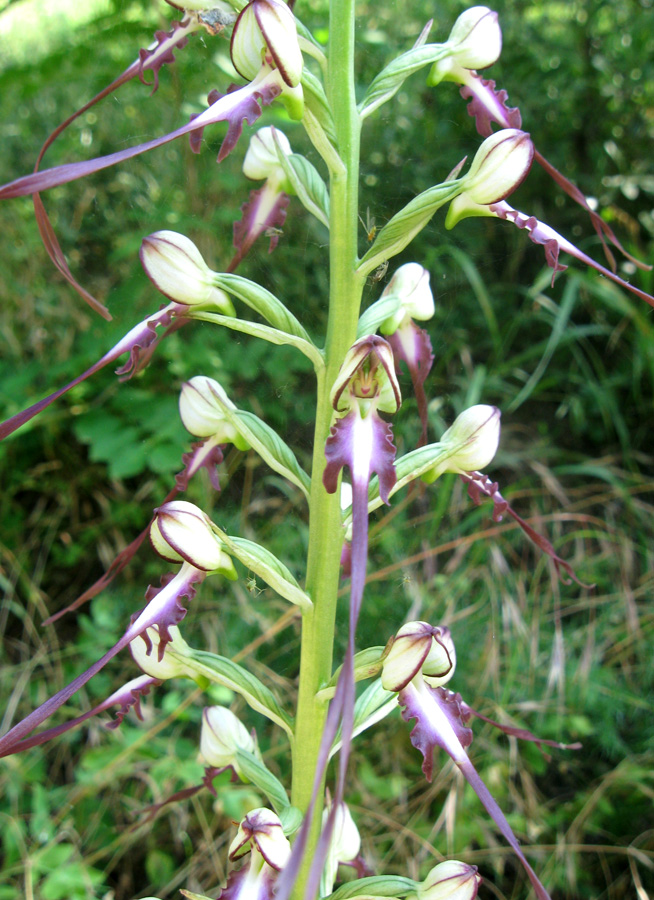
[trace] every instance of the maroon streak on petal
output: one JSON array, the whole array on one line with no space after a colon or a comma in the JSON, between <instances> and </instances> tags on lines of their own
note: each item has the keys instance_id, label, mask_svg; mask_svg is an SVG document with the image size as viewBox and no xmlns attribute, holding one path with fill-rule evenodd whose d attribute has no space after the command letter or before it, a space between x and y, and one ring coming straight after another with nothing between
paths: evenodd
<instances>
[{"instance_id":1,"label":"maroon streak on petal","mask_svg":"<svg viewBox=\"0 0 654 900\"><path fill-rule=\"evenodd\" d=\"M492 134L492 123L497 123L503 128L522 128L521 114L517 107L509 108L506 104L508 93L505 89L497 90L495 81L484 79L476 73L470 72L471 83L461 87L460 91L462 98L470 100L467 109L469 115L475 118L475 123L478 133L485 138Z\"/></svg>"},{"instance_id":2,"label":"maroon streak on petal","mask_svg":"<svg viewBox=\"0 0 654 900\"><path fill-rule=\"evenodd\" d=\"M225 121L229 123L227 133L218 157L220 162L231 151L241 133L243 120L251 124L261 115L261 106L270 104L281 92L280 77L278 71L272 71L236 91L223 97L190 122L166 135L121 151L86 161L66 164L24 176L0 187L0 199L24 196L81 178L164 145L201 127Z\"/></svg>"},{"instance_id":3,"label":"maroon streak on petal","mask_svg":"<svg viewBox=\"0 0 654 900\"><path fill-rule=\"evenodd\" d=\"M145 674L129 682L104 701L92 709L74 719L55 727L48 729L22 741L14 746L12 753L18 753L44 743L78 726L88 719L116 705L120 707L114 720L107 723L107 728L115 728L119 726L130 708L134 708L137 717L141 720L140 701L141 697L147 695L151 687L161 685L160 681Z\"/></svg>"},{"instance_id":4,"label":"maroon streak on petal","mask_svg":"<svg viewBox=\"0 0 654 900\"><path fill-rule=\"evenodd\" d=\"M203 580L205 573L200 572L187 564L183 564L176 576L160 591L150 594L151 599L117 643L90 667L7 732L0 739L0 758L16 753L16 747L37 727L65 703L115 656L133 640L148 628L154 625L158 626L160 639L159 652L161 656L166 645L170 639L169 628L171 624L178 624L187 612L180 602L185 597L192 598L195 592L195 584Z\"/></svg>"},{"instance_id":5,"label":"maroon streak on petal","mask_svg":"<svg viewBox=\"0 0 654 900\"><path fill-rule=\"evenodd\" d=\"M501 724L487 717L476 710L463 703L463 707L468 715L472 715L500 730L509 736L535 743L538 748L548 760L549 758L542 749L543 745L557 749L568 750L577 750L582 748L582 744L578 742L567 744L551 740L541 739L526 729Z\"/></svg>"},{"instance_id":6,"label":"maroon streak on petal","mask_svg":"<svg viewBox=\"0 0 654 900\"><path fill-rule=\"evenodd\" d=\"M543 536L538 533L523 519L515 512L501 494L497 482L492 482L488 476L479 472L470 472L460 476L463 481L468 484L468 494L476 505L481 505L482 494L492 500L494 505L492 519L496 522L501 522L505 513L512 517L531 541L551 559L559 577L564 583L568 583L561 573L561 568L579 585L590 590L595 586L583 583L576 575L570 564L557 555L551 543Z\"/></svg>"},{"instance_id":7,"label":"maroon streak on petal","mask_svg":"<svg viewBox=\"0 0 654 900\"><path fill-rule=\"evenodd\" d=\"M158 71L162 64L174 62L173 47L181 48L188 42L187 35L198 27L196 23L189 21L183 24L174 22L172 31L168 34L160 31L154 33L157 43L147 50L141 50L138 59L110 84L70 116L51 133L41 148L34 169L36 173L48 148L69 125L90 108L119 87L136 76L146 83L143 78L143 69L150 69L154 72L153 93L158 87ZM33 200L37 225L46 250L56 268L84 300L105 319L111 320L111 316L105 306L101 303L76 281L69 268L39 194L35 192Z\"/></svg>"},{"instance_id":8,"label":"maroon streak on petal","mask_svg":"<svg viewBox=\"0 0 654 900\"><path fill-rule=\"evenodd\" d=\"M416 447L424 446L427 441L428 418L426 394L424 388L424 383L432 367L434 359L433 350L429 335L424 329L419 328L411 319L407 325L403 324L391 335L386 338L392 349L396 363L396 367L399 375L399 361L403 360L406 364L410 373L422 426L421 437Z\"/></svg>"},{"instance_id":9,"label":"maroon streak on petal","mask_svg":"<svg viewBox=\"0 0 654 900\"><path fill-rule=\"evenodd\" d=\"M102 592L123 570L133 558L148 535L155 516L154 514L145 529L122 551L116 556L105 573L90 587L70 605L54 614L42 622L43 627L52 624L68 613L78 608ZM173 500L183 488L178 486L172 489L160 505Z\"/></svg>"},{"instance_id":10,"label":"maroon streak on petal","mask_svg":"<svg viewBox=\"0 0 654 900\"><path fill-rule=\"evenodd\" d=\"M249 198L241 207L242 218L233 225L233 242L236 252L226 271L233 272L251 248L256 240L264 233L270 234L269 254L273 252L278 242L280 230L285 221L287 209L290 199L285 193L272 190L265 184L261 189L251 191Z\"/></svg>"},{"instance_id":11,"label":"maroon streak on petal","mask_svg":"<svg viewBox=\"0 0 654 900\"><path fill-rule=\"evenodd\" d=\"M192 449L181 457L185 468L175 476L177 491L186 490L190 478L202 468L207 470L211 484L216 491L220 491L220 486L217 468L223 461L223 454L222 445L215 443L215 437L210 437L202 441L192 444ZM160 506L172 499L170 494Z\"/></svg>"},{"instance_id":12,"label":"maroon streak on petal","mask_svg":"<svg viewBox=\"0 0 654 900\"><path fill-rule=\"evenodd\" d=\"M552 282L557 271L567 268L558 263L558 258L561 251L565 252L591 267L620 286L646 301L650 306L654 306L654 297L627 282L610 270L596 262L548 225L538 220L533 216L528 216L514 209L504 201L495 204L491 204L489 208L501 218L513 222L518 228L526 230L533 242L544 246L547 263L553 270Z\"/></svg>"},{"instance_id":13,"label":"maroon streak on petal","mask_svg":"<svg viewBox=\"0 0 654 900\"><path fill-rule=\"evenodd\" d=\"M423 770L427 780L431 780L433 764L432 757L436 747L444 749L453 760L475 792L507 842L512 848L523 866L539 900L552 900L524 855L517 839L503 813L471 762L466 751L472 739L472 731L465 726L465 708L458 696L442 688L432 689L420 679L409 684L398 696L405 721L415 720L416 724L411 733L411 742L424 756Z\"/></svg>"},{"instance_id":14,"label":"maroon streak on petal","mask_svg":"<svg viewBox=\"0 0 654 900\"><path fill-rule=\"evenodd\" d=\"M113 362L124 353L130 351L129 361L117 371L117 374L133 373L137 368L140 352L159 340L159 336L155 328L160 325L169 325L174 314L188 308L172 302L152 316L138 324L96 363L65 386L0 424L0 440L4 439L74 387L109 364Z\"/></svg>"}]
</instances>

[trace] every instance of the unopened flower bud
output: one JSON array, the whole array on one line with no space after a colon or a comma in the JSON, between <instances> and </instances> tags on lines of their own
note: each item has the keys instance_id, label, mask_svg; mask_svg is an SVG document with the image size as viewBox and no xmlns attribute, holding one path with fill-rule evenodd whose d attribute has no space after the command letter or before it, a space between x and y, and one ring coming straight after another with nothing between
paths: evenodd
<instances>
[{"instance_id":1,"label":"unopened flower bud","mask_svg":"<svg viewBox=\"0 0 654 900\"><path fill-rule=\"evenodd\" d=\"M435 86L443 80L454 81L458 83L466 83L466 70L483 69L493 64L500 56L502 45L502 36L497 13L484 6L475 6L463 12L456 21L450 33L447 43L450 53L435 63L430 72L427 81L430 86Z\"/></svg>"},{"instance_id":2,"label":"unopened flower bud","mask_svg":"<svg viewBox=\"0 0 654 900\"><path fill-rule=\"evenodd\" d=\"M181 657L190 654L191 649L182 637L178 627L173 625L167 626L171 639L165 646L162 659L159 659L159 629L156 625L147 629L146 633L150 643L150 653L144 639L140 636L130 643L130 651L134 660L144 673L160 680L165 680L176 677L195 677L195 672L184 664L183 660L172 655L171 650Z\"/></svg>"},{"instance_id":3,"label":"unopened flower bud","mask_svg":"<svg viewBox=\"0 0 654 900\"><path fill-rule=\"evenodd\" d=\"M397 312L382 323L380 330L385 335L393 334L405 319L422 320L430 319L433 315L435 310L433 295L430 286L430 276L428 271L418 263L408 263L398 268L383 292L381 297L397 296L400 300L400 307Z\"/></svg>"},{"instance_id":4,"label":"unopened flower bud","mask_svg":"<svg viewBox=\"0 0 654 900\"><path fill-rule=\"evenodd\" d=\"M228 708L220 706L204 707L202 719L200 750L203 759L207 765L217 768L232 766L237 774L241 775L237 762L237 750L243 750L251 754L256 754L257 750L256 745L252 736L241 722Z\"/></svg>"},{"instance_id":5,"label":"unopened flower bud","mask_svg":"<svg viewBox=\"0 0 654 900\"><path fill-rule=\"evenodd\" d=\"M405 624L398 632L388 654L383 661L381 684L387 690L397 692L402 690L418 673L422 674L429 685L435 687L445 684L453 676L456 663L455 648L448 628L432 626L425 622L418 621Z\"/></svg>"},{"instance_id":6,"label":"unopened flower bud","mask_svg":"<svg viewBox=\"0 0 654 900\"><path fill-rule=\"evenodd\" d=\"M450 229L465 217L477 215L495 215L487 206L502 200L518 188L526 176L531 166L534 150L529 134L516 129L504 129L491 135L483 141L474 158L469 171L460 181L462 192L451 202L445 222L446 228Z\"/></svg>"},{"instance_id":7,"label":"unopened flower bud","mask_svg":"<svg viewBox=\"0 0 654 900\"><path fill-rule=\"evenodd\" d=\"M238 577L231 558L223 551L221 540L213 533L211 520L196 506L190 502L177 500L165 504L158 509L150 529L150 540L155 551L165 559L175 562L187 562L199 570L217 572L234 581Z\"/></svg>"},{"instance_id":8,"label":"unopened flower bud","mask_svg":"<svg viewBox=\"0 0 654 900\"><path fill-rule=\"evenodd\" d=\"M232 443L240 450L249 449L249 445L241 436L234 425L227 419L224 407L236 409L218 382L206 376L196 376L182 385L179 402L180 415L185 428L194 436L204 438L217 435L219 443Z\"/></svg>"},{"instance_id":9,"label":"unopened flower bud","mask_svg":"<svg viewBox=\"0 0 654 900\"><path fill-rule=\"evenodd\" d=\"M243 172L247 178L254 180L271 179L278 183L285 182L286 178L283 169L280 165L277 150L278 146L284 155L289 156L292 152L291 146L285 134L271 125L258 130L251 138L243 163ZM280 188L288 193L288 187L280 184Z\"/></svg>"},{"instance_id":10,"label":"unopened flower bud","mask_svg":"<svg viewBox=\"0 0 654 900\"><path fill-rule=\"evenodd\" d=\"M225 292L214 286L214 273L207 265L195 244L187 237L172 231L159 231L143 239L140 251L141 262L147 275L158 290L170 299L178 303L190 306L209 306L217 308L225 315L234 316L235 311L230 299Z\"/></svg>"},{"instance_id":11,"label":"unopened flower bud","mask_svg":"<svg viewBox=\"0 0 654 900\"><path fill-rule=\"evenodd\" d=\"M331 893L336 877L339 863L348 863L354 861L359 854L361 843L360 835L356 825L346 804L342 801L337 807L335 814L332 835L325 863L321 885L321 896ZM331 811L332 804L328 803L323 812L323 828L326 823Z\"/></svg>"},{"instance_id":12,"label":"unopened flower bud","mask_svg":"<svg viewBox=\"0 0 654 900\"><path fill-rule=\"evenodd\" d=\"M291 851L290 843L284 834L281 822L278 816L270 810L265 808L260 808L252 811L243 819L239 826L236 836L230 846L228 854L230 860L238 859L246 853L251 850L253 855L258 852L269 867L280 872L288 861Z\"/></svg>"},{"instance_id":13,"label":"unopened flower bud","mask_svg":"<svg viewBox=\"0 0 654 900\"><path fill-rule=\"evenodd\" d=\"M241 76L250 81L254 80L259 73L266 56L270 54L286 85L292 88L299 85L303 68L303 59L299 45L295 20L291 9L281 0L251 0L241 12L235 24L231 41L231 55L234 66Z\"/></svg>"},{"instance_id":14,"label":"unopened flower bud","mask_svg":"<svg viewBox=\"0 0 654 900\"><path fill-rule=\"evenodd\" d=\"M457 860L451 860L440 863L431 870L423 882L418 886L417 893L418 900L473 900L477 897L478 887L482 879L478 874L476 866L471 866Z\"/></svg>"},{"instance_id":15,"label":"unopened flower bud","mask_svg":"<svg viewBox=\"0 0 654 900\"><path fill-rule=\"evenodd\" d=\"M501 412L497 407L480 404L469 408L460 414L452 425L442 436L441 443L452 449L452 452L443 463L438 466L438 474L444 471L459 473L484 470L493 459L499 445Z\"/></svg>"}]
</instances>

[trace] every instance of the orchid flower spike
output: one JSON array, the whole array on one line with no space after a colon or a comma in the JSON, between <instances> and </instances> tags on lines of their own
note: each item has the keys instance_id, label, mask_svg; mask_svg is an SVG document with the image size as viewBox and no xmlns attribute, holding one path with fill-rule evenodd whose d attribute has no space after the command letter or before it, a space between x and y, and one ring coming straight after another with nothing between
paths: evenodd
<instances>
[{"instance_id":1,"label":"orchid flower spike","mask_svg":"<svg viewBox=\"0 0 654 900\"><path fill-rule=\"evenodd\" d=\"M249 852L250 856L249 864L230 875L226 886L219 896L223 900L272 900L278 874L287 863L291 853L290 843L283 832L281 822L276 814L267 808L252 810L240 823L237 834L230 846L228 855L231 861L237 860Z\"/></svg>"},{"instance_id":2,"label":"orchid flower spike","mask_svg":"<svg viewBox=\"0 0 654 900\"><path fill-rule=\"evenodd\" d=\"M238 577L231 558L223 549L222 543L212 529L211 520L195 505L187 501L176 500L165 504L157 510L150 529L150 540L154 550L163 558L169 561L187 563L202 572L218 573L234 581Z\"/></svg>"},{"instance_id":3,"label":"orchid flower spike","mask_svg":"<svg viewBox=\"0 0 654 900\"><path fill-rule=\"evenodd\" d=\"M220 706L214 706L203 709L201 730L200 751L203 761L210 767L217 769L223 769L231 766L238 776L242 777L238 762L238 751L243 750L252 755L259 755L258 747L253 737L241 722L228 708Z\"/></svg>"}]
</instances>

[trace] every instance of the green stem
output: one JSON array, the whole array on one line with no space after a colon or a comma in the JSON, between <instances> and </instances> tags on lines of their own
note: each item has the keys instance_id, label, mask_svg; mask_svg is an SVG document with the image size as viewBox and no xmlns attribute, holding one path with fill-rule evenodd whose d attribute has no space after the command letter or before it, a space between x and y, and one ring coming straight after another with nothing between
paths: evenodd
<instances>
[{"instance_id":1,"label":"green stem","mask_svg":"<svg viewBox=\"0 0 654 900\"><path fill-rule=\"evenodd\" d=\"M338 493L329 496L323 487L322 476L325 465L324 449L332 418L329 394L346 353L355 339L364 279L355 272L357 265L358 196L360 123L354 91L354 0L330 0L330 41L327 92L335 123L338 153L345 167L331 173L330 188L330 285L329 314L325 352L325 368L318 378L318 383L311 492L311 508L306 587L314 606L303 613L299 690L293 759L292 803L304 812L312 801L314 777L328 705L316 699L316 693L328 681L332 671L333 641L343 533ZM324 792L322 786L316 803L311 834L294 896L302 899L306 879L319 835Z\"/></svg>"}]
</instances>

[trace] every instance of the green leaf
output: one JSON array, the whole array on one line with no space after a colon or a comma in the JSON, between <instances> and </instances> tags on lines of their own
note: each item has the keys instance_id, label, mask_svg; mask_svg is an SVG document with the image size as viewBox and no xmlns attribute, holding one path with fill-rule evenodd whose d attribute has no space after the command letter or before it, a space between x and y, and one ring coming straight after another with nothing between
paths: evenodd
<instances>
[{"instance_id":1,"label":"green leaf","mask_svg":"<svg viewBox=\"0 0 654 900\"><path fill-rule=\"evenodd\" d=\"M180 893L189 900L211 900L213 899L206 896L207 895L202 895L189 891L185 889L180 889ZM146 900L157 900L157 898L146 898Z\"/></svg>"},{"instance_id":2,"label":"green leaf","mask_svg":"<svg viewBox=\"0 0 654 900\"><path fill-rule=\"evenodd\" d=\"M236 758L239 769L245 777L268 797L274 809L278 814L290 806L290 802L286 790L273 773L269 771L263 762L252 754L239 748L236 753Z\"/></svg>"},{"instance_id":3,"label":"green leaf","mask_svg":"<svg viewBox=\"0 0 654 900\"><path fill-rule=\"evenodd\" d=\"M377 331L381 324L396 313L399 309L401 305L401 297L397 294L390 294L381 297L366 310L360 317L357 330L357 338L373 334Z\"/></svg>"},{"instance_id":4,"label":"green leaf","mask_svg":"<svg viewBox=\"0 0 654 900\"><path fill-rule=\"evenodd\" d=\"M307 210L329 229L329 193L326 185L316 168L303 156L299 154L286 155L276 141L278 159L293 190Z\"/></svg>"},{"instance_id":5,"label":"green leaf","mask_svg":"<svg viewBox=\"0 0 654 900\"><path fill-rule=\"evenodd\" d=\"M295 578L284 564L266 548L252 541L242 538L229 536L223 532L216 526L212 525L214 531L224 543L228 552L234 556L256 575L260 577L281 596L304 609L309 609L313 605L310 597L299 586Z\"/></svg>"},{"instance_id":6,"label":"green leaf","mask_svg":"<svg viewBox=\"0 0 654 900\"><path fill-rule=\"evenodd\" d=\"M167 651L198 673L206 677L209 681L220 684L241 695L252 709L263 714L284 729L292 739L293 734L292 719L280 706L272 691L247 670L231 660L209 652L193 649L190 654L186 650L183 656L178 656L170 644Z\"/></svg>"},{"instance_id":7,"label":"green leaf","mask_svg":"<svg viewBox=\"0 0 654 900\"><path fill-rule=\"evenodd\" d=\"M305 329L293 314L270 292L253 281L237 275L225 273L218 273L214 279L215 285L240 300L264 318L275 328L290 335L300 338L311 344L311 340Z\"/></svg>"},{"instance_id":8,"label":"green leaf","mask_svg":"<svg viewBox=\"0 0 654 900\"><path fill-rule=\"evenodd\" d=\"M380 646L374 646L358 652L354 657L354 680L357 682L378 675L381 670L383 653L386 647ZM321 700L326 700L331 699L334 695L337 682L343 667L339 666L332 675L326 686L317 693L317 698Z\"/></svg>"},{"instance_id":9,"label":"green leaf","mask_svg":"<svg viewBox=\"0 0 654 900\"><path fill-rule=\"evenodd\" d=\"M463 445L454 443L450 444L434 443L411 451L395 462L395 467L397 478L396 483L389 493L390 497L408 484L423 475L438 464L443 463L451 456L457 453ZM384 504L379 495L379 484L377 476L374 476L369 485L369 502L368 506L369 512L378 508ZM351 520L351 510L345 519L344 524L346 528Z\"/></svg>"},{"instance_id":10,"label":"green leaf","mask_svg":"<svg viewBox=\"0 0 654 900\"><path fill-rule=\"evenodd\" d=\"M240 410L229 410L225 407L225 413L240 433L251 446L272 469L286 478L300 488L308 499L311 481L307 473L303 470L293 452L278 434L266 423L251 412Z\"/></svg>"},{"instance_id":11,"label":"green leaf","mask_svg":"<svg viewBox=\"0 0 654 900\"><path fill-rule=\"evenodd\" d=\"M460 183L456 180L442 183L423 192L414 198L383 227L378 234L376 240L362 259L356 271L358 275L365 276L392 257L401 252L425 226L437 210L460 193Z\"/></svg>"},{"instance_id":12,"label":"green leaf","mask_svg":"<svg viewBox=\"0 0 654 900\"><path fill-rule=\"evenodd\" d=\"M312 362L316 370L322 369L324 365L324 359L321 352L310 340L306 340L284 331L261 324L237 318L195 309L191 309L188 314L189 318L221 325L238 332L245 333L277 345L290 345L299 350Z\"/></svg>"},{"instance_id":13,"label":"green leaf","mask_svg":"<svg viewBox=\"0 0 654 900\"><path fill-rule=\"evenodd\" d=\"M375 897L405 897L417 891L419 883L402 876L389 875L385 876L374 876L355 880L342 885L325 900L356 900L356 898Z\"/></svg>"},{"instance_id":14,"label":"green leaf","mask_svg":"<svg viewBox=\"0 0 654 900\"><path fill-rule=\"evenodd\" d=\"M396 58L375 77L359 107L359 113L362 118L366 118L376 109L395 95L407 77L441 59L450 53L450 49L447 44L429 44L424 46L415 47Z\"/></svg>"},{"instance_id":15,"label":"green leaf","mask_svg":"<svg viewBox=\"0 0 654 900\"><path fill-rule=\"evenodd\" d=\"M353 738L383 719L395 709L398 705L396 693L387 690L382 687L381 679L377 679L360 695L355 704L353 726ZM340 727L330 753L330 757L334 755L341 746L341 730Z\"/></svg>"},{"instance_id":16,"label":"green leaf","mask_svg":"<svg viewBox=\"0 0 654 900\"><path fill-rule=\"evenodd\" d=\"M336 132L330 107L321 81L304 66L301 83L303 89L305 105L320 124L327 137L332 143L336 143Z\"/></svg>"},{"instance_id":17,"label":"green leaf","mask_svg":"<svg viewBox=\"0 0 654 900\"><path fill-rule=\"evenodd\" d=\"M289 836L295 833L299 828L302 822L303 817L301 812L296 806L288 806L279 813L280 820L282 824L282 828L285 835Z\"/></svg>"}]
</instances>

